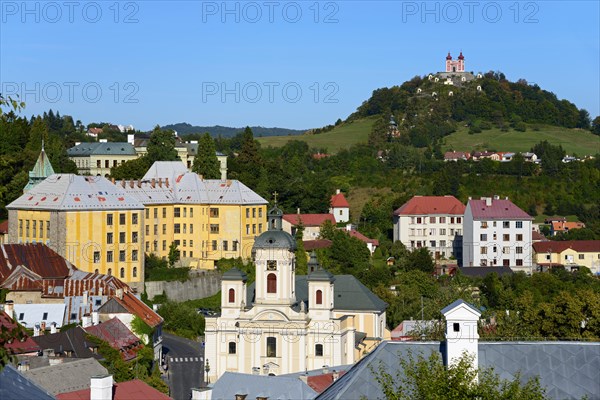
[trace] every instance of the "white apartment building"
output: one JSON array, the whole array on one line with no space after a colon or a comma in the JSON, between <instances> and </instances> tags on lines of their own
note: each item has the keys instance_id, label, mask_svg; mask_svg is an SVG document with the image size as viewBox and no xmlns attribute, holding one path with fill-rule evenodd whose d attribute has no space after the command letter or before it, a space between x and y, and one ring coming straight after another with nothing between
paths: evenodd
<instances>
[{"instance_id":1,"label":"white apartment building","mask_svg":"<svg viewBox=\"0 0 600 400\"><path fill-rule=\"evenodd\" d=\"M446 258L453 257L460 259L462 248L463 217L465 206L453 196L415 196L394 212L394 218L393 237L394 241L400 241L410 250L422 247L427 247L434 257Z\"/></svg>"},{"instance_id":2,"label":"white apartment building","mask_svg":"<svg viewBox=\"0 0 600 400\"><path fill-rule=\"evenodd\" d=\"M494 266L507 266L516 271L530 272L532 264L532 217L514 204L507 198L501 199L497 196L474 200L470 199L466 207L464 217L463 260L463 267Z\"/></svg>"}]
</instances>

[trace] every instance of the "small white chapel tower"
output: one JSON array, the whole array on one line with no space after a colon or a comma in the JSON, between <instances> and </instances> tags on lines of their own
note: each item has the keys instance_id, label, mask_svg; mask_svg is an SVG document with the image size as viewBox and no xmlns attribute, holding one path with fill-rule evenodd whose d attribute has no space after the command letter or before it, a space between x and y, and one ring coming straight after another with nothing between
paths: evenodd
<instances>
[{"instance_id":1,"label":"small white chapel tower","mask_svg":"<svg viewBox=\"0 0 600 400\"><path fill-rule=\"evenodd\" d=\"M461 299L458 299L440 311L446 319L446 361L447 365L453 365L465 352L473 357L473 364L476 369L478 365L478 323L481 313L472 305Z\"/></svg>"}]
</instances>

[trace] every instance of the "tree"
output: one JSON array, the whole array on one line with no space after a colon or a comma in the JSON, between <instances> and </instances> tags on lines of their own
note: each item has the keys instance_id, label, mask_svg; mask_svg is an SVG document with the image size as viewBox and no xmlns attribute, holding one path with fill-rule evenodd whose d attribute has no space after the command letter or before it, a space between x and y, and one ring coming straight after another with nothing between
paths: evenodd
<instances>
[{"instance_id":1,"label":"tree","mask_svg":"<svg viewBox=\"0 0 600 400\"><path fill-rule=\"evenodd\" d=\"M299 221L295 235L296 245L295 257L296 263L296 275L304 275L308 274L308 262L306 253L303 242L303 235L304 227L301 220Z\"/></svg>"},{"instance_id":2,"label":"tree","mask_svg":"<svg viewBox=\"0 0 600 400\"><path fill-rule=\"evenodd\" d=\"M216 155L215 144L209 133L205 133L199 140L197 152L193 162L192 171L202 176L206 179L220 179L221 176L220 171L220 163Z\"/></svg>"},{"instance_id":3,"label":"tree","mask_svg":"<svg viewBox=\"0 0 600 400\"><path fill-rule=\"evenodd\" d=\"M600 116L597 116L593 121L591 126L591 130L593 134L598 135L600 135Z\"/></svg>"},{"instance_id":4,"label":"tree","mask_svg":"<svg viewBox=\"0 0 600 400\"><path fill-rule=\"evenodd\" d=\"M376 372L371 366L371 371L381 387L385 400L426 400L469 399L492 400L500 399L513 400L541 400L546 399L545 390L539 385L539 378L534 378L522 383L519 373L513 380L502 380L492 369L472 368L473 357L466 353L451 366L445 367L438 353L434 352L427 358L420 354L415 357L410 351L408 356L398 357L400 367L393 376L382 362Z\"/></svg>"},{"instance_id":5,"label":"tree","mask_svg":"<svg viewBox=\"0 0 600 400\"><path fill-rule=\"evenodd\" d=\"M157 125L151 134L147 148L147 155L150 165L157 161L181 161L175 148L176 141L174 133L171 131L164 131Z\"/></svg>"},{"instance_id":6,"label":"tree","mask_svg":"<svg viewBox=\"0 0 600 400\"><path fill-rule=\"evenodd\" d=\"M432 273L435 266L433 260L429 251L426 247L422 247L413 250L407 253L406 257L401 261L400 265L407 270L420 270L427 273Z\"/></svg>"},{"instance_id":7,"label":"tree","mask_svg":"<svg viewBox=\"0 0 600 400\"><path fill-rule=\"evenodd\" d=\"M180 257L180 251L179 251L175 242L172 242L170 246L169 247L168 259L169 267L173 268L176 262L179 261Z\"/></svg>"},{"instance_id":8,"label":"tree","mask_svg":"<svg viewBox=\"0 0 600 400\"><path fill-rule=\"evenodd\" d=\"M234 163L231 163L231 169L234 176L250 188L255 188L259 185L264 167L264 163L259 150L259 144L254 139L252 130L248 127L246 127L242 136L242 142L241 149L238 156L233 159Z\"/></svg>"}]
</instances>

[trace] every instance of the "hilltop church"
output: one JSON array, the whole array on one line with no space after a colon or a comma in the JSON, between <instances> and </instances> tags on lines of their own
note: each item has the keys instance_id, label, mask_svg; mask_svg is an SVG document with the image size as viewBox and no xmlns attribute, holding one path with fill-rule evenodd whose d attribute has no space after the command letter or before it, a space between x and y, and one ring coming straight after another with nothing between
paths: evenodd
<instances>
[{"instance_id":1,"label":"hilltop church","mask_svg":"<svg viewBox=\"0 0 600 400\"><path fill-rule=\"evenodd\" d=\"M268 229L256 238L253 249L256 272L256 281L248 286L246 274L237 269L228 270L222 277L221 304L222 311L219 316L206 318L206 368L209 382L215 382L225 371L265 375L277 375L304 371L331 366L353 364L368 351L390 335L386 327L386 304L352 275L333 275L320 267L314 253L310 256L308 276L296 275L295 240L290 234L282 230L283 212L275 205L268 213Z\"/></svg>"}]
</instances>

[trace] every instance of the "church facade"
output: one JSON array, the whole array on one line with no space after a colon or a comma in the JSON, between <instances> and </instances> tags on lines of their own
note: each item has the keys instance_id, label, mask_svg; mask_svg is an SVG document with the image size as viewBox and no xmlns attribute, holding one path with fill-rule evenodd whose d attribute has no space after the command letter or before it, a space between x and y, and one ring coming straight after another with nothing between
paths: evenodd
<instances>
[{"instance_id":1,"label":"church facade","mask_svg":"<svg viewBox=\"0 0 600 400\"><path fill-rule=\"evenodd\" d=\"M364 353L390 335L386 327L386 304L351 275L333 275L320 267L314 254L310 255L309 276L296 276L295 252L296 248L295 240L290 234L282 230L282 211L275 207L268 212L268 230L256 238L253 250L256 269L256 281L248 285L246 274L235 268L223 274L221 296L221 315L206 318L205 338L206 344L205 354L209 382L213 382L227 371L263 375L292 373L332 366L356 363Z\"/></svg>"}]
</instances>

